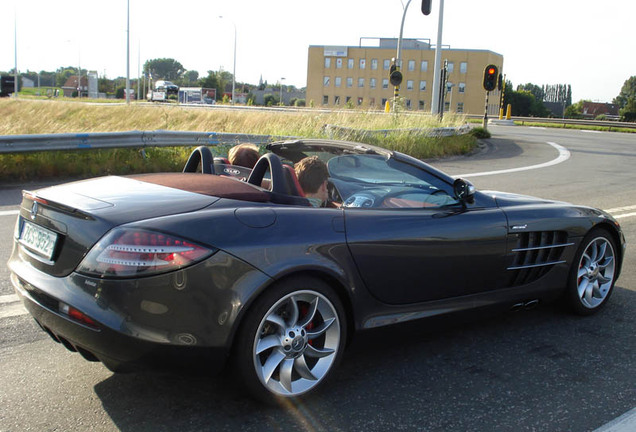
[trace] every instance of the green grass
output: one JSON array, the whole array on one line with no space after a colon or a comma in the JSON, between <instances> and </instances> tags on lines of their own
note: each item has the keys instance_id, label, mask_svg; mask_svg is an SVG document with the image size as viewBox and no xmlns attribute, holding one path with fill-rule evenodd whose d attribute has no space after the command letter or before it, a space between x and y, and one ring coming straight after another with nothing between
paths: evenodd
<instances>
[{"instance_id":1,"label":"green grass","mask_svg":"<svg viewBox=\"0 0 636 432\"><path fill-rule=\"evenodd\" d=\"M147 106L143 105L96 105L66 102L58 100L12 100L2 99L0 103L3 119L0 125L0 135L123 131L134 130L168 130L237 133L318 138L331 138L324 126L329 124L364 130L409 129L424 129L445 126L458 126L464 123L464 117L445 116L443 124L428 115L390 114L353 110L338 113L304 112L234 111L230 110L190 109L172 105ZM28 153L0 154L0 183L66 178L82 178L110 174L123 174L182 170L192 147L163 148L59 151ZM395 131L388 134L363 137L355 140L403 152L421 159L434 158L467 153L476 146L476 138L472 135L438 138L402 131ZM226 154L225 148L214 149L218 154Z\"/></svg>"}]
</instances>

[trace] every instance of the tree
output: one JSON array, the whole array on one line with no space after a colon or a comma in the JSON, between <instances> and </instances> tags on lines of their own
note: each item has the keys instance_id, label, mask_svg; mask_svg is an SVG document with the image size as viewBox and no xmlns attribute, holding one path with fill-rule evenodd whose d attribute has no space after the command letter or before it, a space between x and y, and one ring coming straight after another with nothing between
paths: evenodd
<instances>
[{"instance_id":1,"label":"tree","mask_svg":"<svg viewBox=\"0 0 636 432\"><path fill-rule=\"evenodd\" d=\"M630 76L624 83L618 96L612 101L619 106L621 118L622 121L629 121L631 122L636 121L636 76Z\"/></svg>"},{"instance_id":2,"label":"tree","mask_svg":"<svg viewBox=\"0 0 636 432\"><path fill-rule=\"evenodd\" d=\"M197 71L191 70L186 72L185 72L182 80L184 84L188 85L192 85L196 83L196 82L199 78L199 74Z\"/></svg>"},{"instance_id":3,"label":"tree","mask_svg":"<svg viewBox=\"0 0 636 432\"><path fill-rule=\"evenodd\" d=\"M536 101L540 101L541 102L545 100L545 90L544 92L545 85L544 87L540 87L537 85L530 83L528 83L524 85L520 85L517 87L517 91L527 91L533 94L535 98Z\"/></svg>"},{"instance_id":4,"label":"tree","mask_svg":"<svg viewBox=\"0 0 636 432\"><path fill-rule=\"evenodd\" d=\"M153 80L160 79L173 81L181 78L185 72L183 65L177 61L171 58L162 58L158 59L154 59L146 61L143 68L145 74L151 73Z\"/></svg>"},{"instance_id":5,"label":"tree","mask_svg":"<svg viewBox=\"0 0 636 432\"><path fill-rule=\"evenodd\" d=\"M583 118L583 105L585 101L583 100L582 100L574 104L572 104L566 108L564 115L566 118L579 119Z\"/></svg>"},{"instance_id":6,"label":"tree","mask_svg":"<svg viewBox=\"0 0 636 432\"><path fill-rule=\"evenodd\" d=\"M68 67L61 67L56 70L56 87L62 87L70 77L77 74L77 68L70 66Z\"/></svg>"}]
</instances>

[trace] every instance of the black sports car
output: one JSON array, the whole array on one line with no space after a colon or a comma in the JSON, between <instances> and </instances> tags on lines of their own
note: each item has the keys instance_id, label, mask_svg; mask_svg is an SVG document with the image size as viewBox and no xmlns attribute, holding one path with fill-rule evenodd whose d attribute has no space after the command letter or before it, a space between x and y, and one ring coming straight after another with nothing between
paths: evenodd
<instances>
[{"instance_id":1,"label":"black sports car","mask_svg":"<svg viewBox=\"0 0 636 432\"><path fill-rule=\"evenodd\" d=\"M15 233L15 244L9 263L12 283L32 316L53 339L90 360L98 360L114 371L129 370L173 356L202 355L212 359L230 359L252 394L265 399L305 395L325 381L341 358L346 341L357 330L488 306L522 307L544 299L563 298L577 314L590 314L605 306L620 272L626 243L618 223L609 215L597 209L500 192L479 192L466 180L455 179L412 157L365 144L320 140L301 140L271 143L252 170L228 165L202 146L194 151L183 173L108 176L24 193ZM314 154L327 165L329 199L323 207L312 207L299 186L292 165Z\"/></svg>"}]
</instances>

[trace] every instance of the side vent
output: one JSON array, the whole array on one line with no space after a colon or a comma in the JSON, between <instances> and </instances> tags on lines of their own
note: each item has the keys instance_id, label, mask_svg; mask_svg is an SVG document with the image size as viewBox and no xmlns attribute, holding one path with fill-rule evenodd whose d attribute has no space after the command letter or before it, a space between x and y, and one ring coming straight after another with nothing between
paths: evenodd
<instances>
[{"instance_id":1,"label":"side vent","mask_svg":"<svg viewBox=\"0 0 636 432\"><path fill-rule=\"evenodd\" d=\"M536 281L550 271L551 267L565 262L562 258L563 252L566 248L572 246L574 243L567 242L567 233L560 231L544 231L542 232L533 232L519 233L516 247L512 249L513 257L512 265L506 269L512 272L511 282L511 286L517 286L527 284Z\"/></svg>"}]
</instances>

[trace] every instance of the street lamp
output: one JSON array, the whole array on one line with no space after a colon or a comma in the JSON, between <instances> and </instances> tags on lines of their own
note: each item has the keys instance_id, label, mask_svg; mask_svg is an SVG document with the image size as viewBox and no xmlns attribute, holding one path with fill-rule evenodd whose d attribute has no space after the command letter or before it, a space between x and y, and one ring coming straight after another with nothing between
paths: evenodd
<instances>
[{"instance_id":1,"label":"street lamp","mask_svg":"<svg viewBox=\"0 0 636 432\"><path fill-rule=\"evenodd\" d=\"M280 106L283 106L282 92L283 86L282 81L286 79L287 78L281 77L280 80L280 100L279 102Z\"/></svg>"},{"instance_id":2,"label":"street lamp","mask_svg":"<svg viewBox=\"0 0 636 432\"><path fill-rule=\"evenodd\" d=\"M231 102L233 106L235 102L235 92L236 70L236 54L237 30L236 25L234 21L230 20L234 27L234 44L233 65L233 70L232 91L232 100ZM225 18L223 16L219 16L220 20L221 19Z\"/></svg>"},{"instance_id":3,"label":"street lamp","mask_svg":"<svg viewBox=\"0 0 636 432\"><path fill-rule=\"evenodd\" d=\"M126 97L125 99L127 104L130 104L130 0L127 0L127 14L126 47Z\"/></svg>"}]
</instances>

